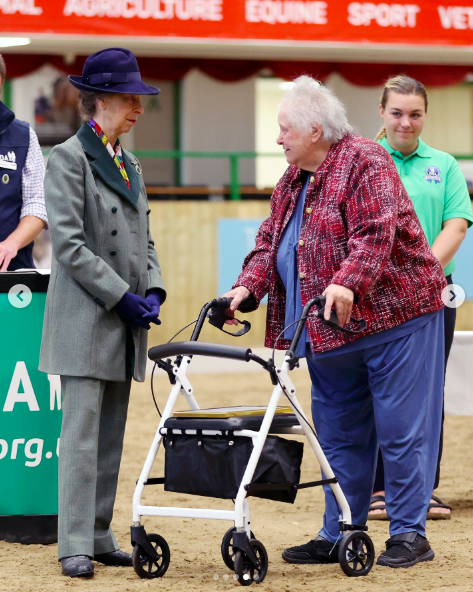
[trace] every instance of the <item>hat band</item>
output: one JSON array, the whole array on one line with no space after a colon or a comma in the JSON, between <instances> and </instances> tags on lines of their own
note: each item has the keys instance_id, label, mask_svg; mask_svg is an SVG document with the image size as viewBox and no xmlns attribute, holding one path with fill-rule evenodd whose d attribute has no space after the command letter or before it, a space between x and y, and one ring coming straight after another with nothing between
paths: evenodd
<instances>
[{"instance_id":1,"label":"hat band","mask_svg":"<svg viewBox=\"0 0 473 592\"><path fill-rule=\"evenodd\" d=\"M141 76L140 72L132 72L128 73L124 72L115 72L111 73L104 73L94 74L87 76L83 76L82 79L83 83L92 85L111 84L134 82L141 81Z\"/></svg>"}]
</instances>

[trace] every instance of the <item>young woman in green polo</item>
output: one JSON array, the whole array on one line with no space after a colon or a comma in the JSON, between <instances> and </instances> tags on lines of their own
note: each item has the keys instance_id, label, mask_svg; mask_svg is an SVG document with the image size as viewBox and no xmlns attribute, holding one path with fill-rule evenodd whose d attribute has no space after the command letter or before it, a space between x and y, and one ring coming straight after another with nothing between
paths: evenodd
<instances>
[{"instance_id":1,"label":"young woman in green polo","mask_svg":"<svg viewBox=\"0 0 473 592\"><path fill-rule=\"evenodd\" d=\"M420 82L403 75L389 78L384 88L379 109L384 125L376 139L391 155L403 183L412 201L422 227L434 254L442 265L447 281L451 284L455 264L453 258L473 221L472 208L465 179L456 161L451 155L433 148L424 143L420 137L427 112L428 103L426 90ZM388 520L385 503L383 456L379 454L377 471L368 519ZM445 366L447 361L453 339L456 313L456 308L445 307ZM433 519L451 519L451 509L433 494L427 517ZM434 490L438 487L440 463L442 452L443 428L439 444L438 462Z\"/></svg>"}]
</instances>

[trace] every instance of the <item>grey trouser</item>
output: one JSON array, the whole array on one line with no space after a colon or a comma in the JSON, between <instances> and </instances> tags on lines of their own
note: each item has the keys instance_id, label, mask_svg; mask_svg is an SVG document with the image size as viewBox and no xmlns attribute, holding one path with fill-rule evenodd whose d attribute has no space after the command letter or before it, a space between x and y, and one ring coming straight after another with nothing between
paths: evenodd
<instances>
[{"instance_id":1,"label":"grey trouser","mask_svg":"<svg viewBox=\"0 0 473 592\"><path fill-rule=\"evenodd\" d=\"M112 519L125 428L131 381L115 382L81 377L61 376L63 420L60 441L59 468L59 498L58 559L78 555L92 556L117 550L118 544L109 525Z\"/></svg>"}]
</instances>

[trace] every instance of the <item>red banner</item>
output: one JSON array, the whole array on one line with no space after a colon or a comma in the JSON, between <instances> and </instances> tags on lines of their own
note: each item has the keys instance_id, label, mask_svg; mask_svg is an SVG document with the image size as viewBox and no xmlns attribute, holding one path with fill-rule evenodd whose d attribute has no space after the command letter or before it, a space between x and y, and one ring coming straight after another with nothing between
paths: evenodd
<instances>
[{"instance_id":1,"label":"red banner","mask_svg":"<svg viewBox=\"0 0 473 592\"><path fill-rule=\"evenodd\" d=\"M312 0L0 0L0 33L22 34L143 36L160 37L298 41L303 42L332 42L468 46L473 45L473 0L418 0L414 2L349 2L345 0L316 1Z\"/></svg>"}]
</instances>

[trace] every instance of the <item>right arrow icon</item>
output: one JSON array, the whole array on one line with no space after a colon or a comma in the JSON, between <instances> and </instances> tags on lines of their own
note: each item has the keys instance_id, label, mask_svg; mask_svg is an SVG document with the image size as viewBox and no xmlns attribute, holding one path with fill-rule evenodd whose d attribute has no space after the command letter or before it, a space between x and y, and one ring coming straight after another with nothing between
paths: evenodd
<instances>
[{"instance_id":1,"label":"right arrow icon","mask_svg":"<svg viewBox=\"0 0 473 592\"><path fill-rule=\"evenodd\" d=\"M462 305L466 298L464 290L458 285L454 284L450 284L443 289L441 295L442 300L445 305L450 308L457 308Z\"/></svg>"}]
</instances>

